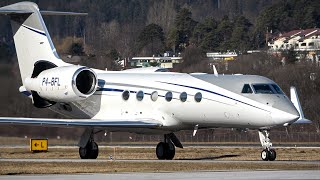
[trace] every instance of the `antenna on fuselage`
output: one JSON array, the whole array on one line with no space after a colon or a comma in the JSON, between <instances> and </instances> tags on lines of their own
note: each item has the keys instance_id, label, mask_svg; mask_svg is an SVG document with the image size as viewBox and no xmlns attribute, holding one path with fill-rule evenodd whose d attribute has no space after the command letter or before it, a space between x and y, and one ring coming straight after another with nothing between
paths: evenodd
<instances>
[{"instance_id":1,"label":"antenna on fuselage","mask_svg":"<svg viewBox=\"0 0 320 180\"><path fill-rule=\"evenodd\" d=\"M212 65L213 71L215 76L217 77L218 75L217 69L216 69L215 65Z\"/></svg>"}]
</instances>

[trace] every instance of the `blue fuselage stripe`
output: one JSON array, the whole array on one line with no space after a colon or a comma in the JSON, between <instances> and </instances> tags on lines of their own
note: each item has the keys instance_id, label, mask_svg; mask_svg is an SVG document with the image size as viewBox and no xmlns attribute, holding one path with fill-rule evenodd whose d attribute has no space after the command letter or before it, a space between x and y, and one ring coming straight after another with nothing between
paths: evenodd
<instances>
[{"instance_id":1,"label":"blue fuselage stripe","mask_svg":"<svg viewBox=\"0 0 320 180\"><path fill-rule=\"evenodd\" d=\"M267 110L260 108L250 104L236 99L219 93L205 89L191 86L184 85L172 83L157 81L160 83L168 84L177 86L189 88L198 90L206 92L220 96L226 98L230 99L243 104L259 109L264 111L268 111ZM121 89L107 88L100 88L100 89L96 91L100 91L118 92L122 92L125 91ZM128 91L131 93L136 93L136 91ZM152 94L146 93L143 94L151 95ZM165 96L159 95L160 97L164 97Z\"/></svg>"},{"instance_id":2,"label":"blue fuselage stripe","mask_svg":"<svg viewBox=\"0 0 320 180\"><path fill-rule=\"evenodd\" d=\"M109 91L118 92L122 92L125 90L111 88L101 88L96 91Z\"/></svg>"},{"instance_id":3,"label":"blue fuselage stripe","mask_svg":"<svg viewBox=\"0 0 320 180\"><path fill-rule=\"evenodd\" d=\"M161 83L173 85L183 87L194 89L206 92L220 96L233 100L237 102L239 102L247 105L250 106L254 107L258 109L266 111L266 110L263 109L247 103L233 98L231 97L229 97L225 95L215 92L205 89L191 86L184 85L172 83L157 81Z\"/></svg>"}]
</instances>

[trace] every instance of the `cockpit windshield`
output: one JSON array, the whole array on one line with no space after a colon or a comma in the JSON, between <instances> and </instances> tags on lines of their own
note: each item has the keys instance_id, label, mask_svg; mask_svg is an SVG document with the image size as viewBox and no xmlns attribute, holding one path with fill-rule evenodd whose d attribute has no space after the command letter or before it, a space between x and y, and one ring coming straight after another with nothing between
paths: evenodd
<instances>
[{"instance_id":1,"label":"cockpit windshield","mask_svg":"<svg viewBox=\"0 0 320 180\"><path fill-rule=\"evenodd\" d=\"M254 90L256 94L275 94L275 92L274 92L269 84L254 84L252 85Z\"/></svg>"},{"instance_id":2,"label":"cockpit windshield","mask_svg":"<svg viewBox=\"0 0 320 180\"><path fill-rule=\"evenodd\" d=\"M241 93L246 94L252 94L254 92L256 94L284 94L283 92L278 85L274 84L251 84L251 87L250 84L244 84L243 88L242 89Z\"/></svg>"},{"instance_id":3,"label":"cockpit windshield","mask_svg":"<svg viewBox=\"0 0 320 180\"><path fill-rule=\"evenodd\" d=\"M279 94L285 94L283 92L278 85L274 84L271 84L271 85L278 95Z\"/></svg>"},{"instance_id":4,"label":"cockpit windshield","mask_svg":"<svg viewBox=\"0 0 320 180\"><path fill-rule=\"evenodd\" d=\"M248 94L249 92L249 94L253 93L253 92L249 84L245 84L243 87L241 94L242 93Z\"/></svg>"}]
</instances>

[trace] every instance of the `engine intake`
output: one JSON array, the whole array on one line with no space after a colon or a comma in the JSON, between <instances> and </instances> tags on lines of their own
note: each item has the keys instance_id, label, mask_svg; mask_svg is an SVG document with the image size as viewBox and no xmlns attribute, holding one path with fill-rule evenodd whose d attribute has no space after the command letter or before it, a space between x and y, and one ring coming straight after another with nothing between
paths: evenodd
<instances>
[{"instance_id":1,"label":"engine intake","mask_svg":"<svg viewBox=\"0 0 320 180\"><path fill-rule=\"evenodd\" d=\"M97 82L96 75L89 69L78 69L80 70L76 72L73 79L75 79L76 80L72 82L75 82L75 90L77 90L81 93L85 95L91 94L91 93L95 91L95 89Z\"/></svg>"}]
</instances>

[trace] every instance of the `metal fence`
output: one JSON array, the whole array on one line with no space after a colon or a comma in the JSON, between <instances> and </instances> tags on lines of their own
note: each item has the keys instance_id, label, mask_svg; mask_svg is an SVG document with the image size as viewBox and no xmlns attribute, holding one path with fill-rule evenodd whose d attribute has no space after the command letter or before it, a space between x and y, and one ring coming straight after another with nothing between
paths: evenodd
<instances>
[{"instance_id":1,"label":"metal fence","mask_svg":"<svg viewBox=\"0 0 320 180\"><path fill-rule=\"evenodd\" d=\"M244 143L242 142L249 143L260 143L258 132L256 131L242 132L230 131L232 132L212 133L205 132L196 134L196 136L192 136L192 133L187 132L189 133L183 132L175 134L181 142L194 143ZM310 143L314 144L319 143L320 145L320 134L315 132L296 132L292 133L280 132L271 132L270 137L273 143L291 143L295 142L302 143ZM159 142L163 140L163 135L140 135L128 133L110 133L106 136L96 136L97 140L110 143L115 142L146 142L144 143L153 142Z\"/></svg>"}]
</instances>

